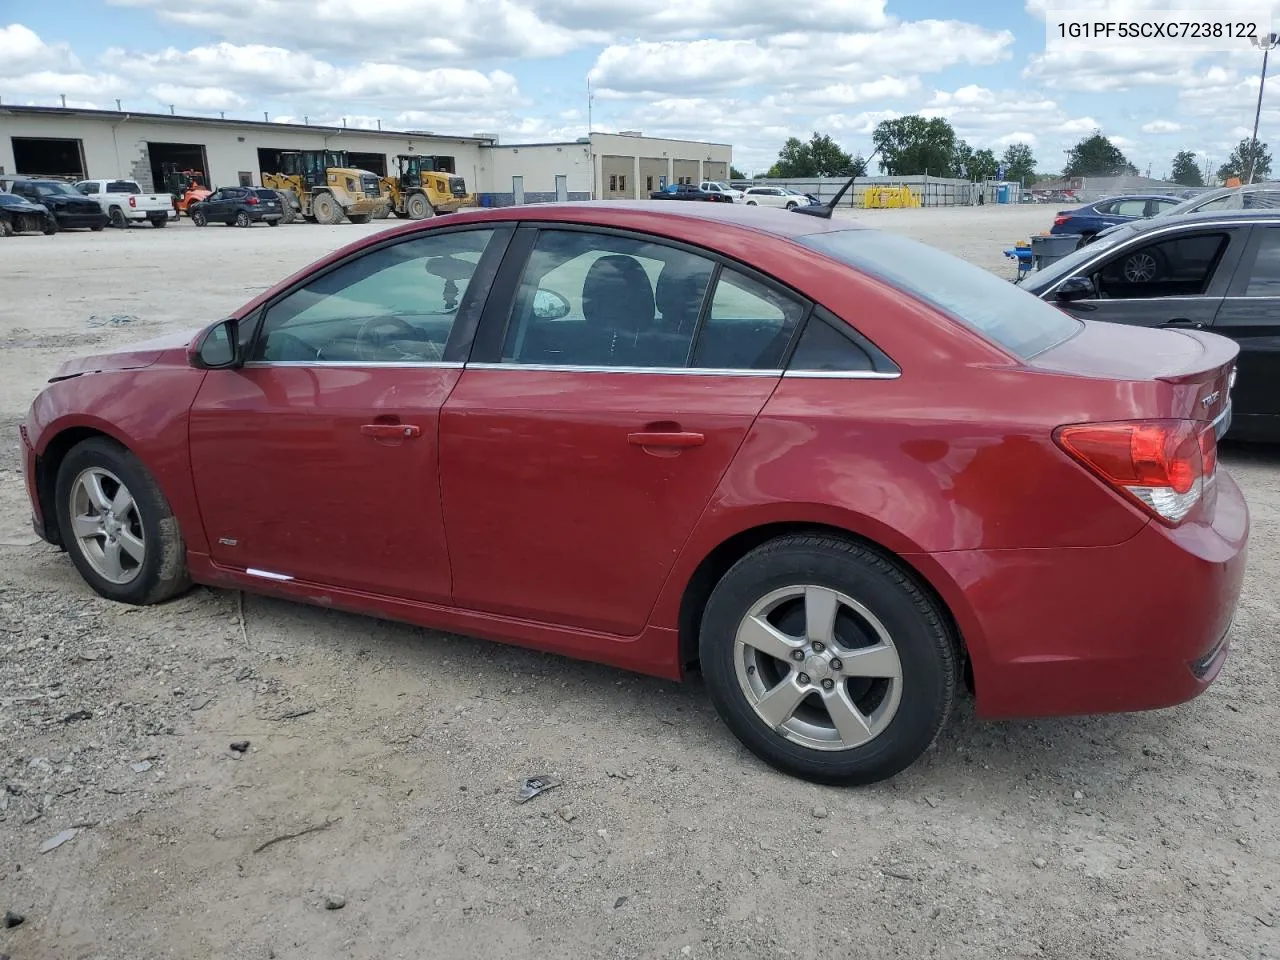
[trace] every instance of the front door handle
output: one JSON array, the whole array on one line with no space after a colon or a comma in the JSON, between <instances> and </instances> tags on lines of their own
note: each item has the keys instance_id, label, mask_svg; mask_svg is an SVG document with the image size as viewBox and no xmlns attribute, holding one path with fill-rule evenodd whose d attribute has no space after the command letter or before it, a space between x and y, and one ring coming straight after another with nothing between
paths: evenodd
<instances>
[{"instance_id":1,"label":"front door handle","mask_svg":"<svg viewBox=\"0 0 1280 960\"><path fill-rule=\"evenodd\" d=\"M360 429L362 435L378 439L388 439L415 438L421 436L421 429L418 425L395 423L375 423L362 425Z\"/></svg>"},{"instance_id":2,"label":"front door handle","mask_svg":"<svg viewBox=\"0 0 1280 960\"><path fill-rule=\"evenodd\" d=\"M1193 321L1187 318L1174 318L1161 325L1166 328L1182 328L1201 329L1205 326L1203 322Z\"/></svg>"},{"instance_id":3,"label":"front door handle","mask_svg":"<svg viewBox=\"0 0 1280 960\"><path fill-rule=\"evenodd\" d=\"M702 445L705 441L705 435L701 433L682 431L642 431L628 434L628 442L633 445L644 447L687 448Z\"/></svg>"}]
</instances>

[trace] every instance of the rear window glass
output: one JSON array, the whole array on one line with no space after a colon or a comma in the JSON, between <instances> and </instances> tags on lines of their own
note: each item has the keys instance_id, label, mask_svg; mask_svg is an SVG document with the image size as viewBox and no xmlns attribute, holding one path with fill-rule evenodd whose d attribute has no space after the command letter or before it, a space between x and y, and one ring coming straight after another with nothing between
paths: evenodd
<instances>
[{"instance_id":1,"label":"rear window glass","mask_svg":"<svg viewBox=\"0 0 1280 960\"><path fill-rule=\"evenodd\" d=\"M938 249L900 236L866 229L819 233L799 238L800 244L890 283L944 311L1017 356L1028 359L1072 337L1082 326L1081 322L1051 306L1007 280Z\"/></svg>"},{"instance_id":2,"label":"rear window glass","mask_svg":"<svg viewBox=\"0 0 1280 960\"><path fill-rule=\"evenodd\" d=\"M279 198L275 191L267 189L257 189L253 191L259 198L266 200L275 200Z\"/></svg>"},{"instance_id":3,"label":"rear window glass","mask_svg":"<svg viewBox=\"0 0 1280 960\"><path fill-rule=\"evenodd\" d=\"M107 182L106 187L106 192L111 193L115 193L136 194L141 192L139 185L131 181L116 180Z\"/></svg>"}]
</instances>

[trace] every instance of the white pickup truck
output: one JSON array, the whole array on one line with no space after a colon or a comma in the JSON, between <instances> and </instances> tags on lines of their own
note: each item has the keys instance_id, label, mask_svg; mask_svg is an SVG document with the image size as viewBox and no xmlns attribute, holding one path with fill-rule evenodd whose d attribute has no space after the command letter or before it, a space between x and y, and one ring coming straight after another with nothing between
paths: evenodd
<instances>
[{"instance_id":1,"label":"white pickup truck","mask_svg":"<svg viewBox=\"0 0 1280 960\"><path fill-rule=\"evenodd\" d=\"M144 194L136 181L124 179L90 179L75 183L75 189L84 195L95 200L109 216L111 227L124 228L134 221L148 221L155 227L164 227L171 218L176 219L178 214L170 194Z\"/></svg>"}]
</instances>

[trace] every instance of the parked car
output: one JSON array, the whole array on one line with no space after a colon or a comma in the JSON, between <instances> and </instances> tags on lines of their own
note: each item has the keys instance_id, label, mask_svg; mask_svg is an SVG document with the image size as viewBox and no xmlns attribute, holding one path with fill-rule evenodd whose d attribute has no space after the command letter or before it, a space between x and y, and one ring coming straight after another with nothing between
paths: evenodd
<instances>
[{"instance_id":1,"label":"parked car","mask_svg":"<svg viewBox=\"0 0 1280 960\"><path fill-rule=\"evenodd\" d=\"M1107 198L1073 209L1059 211L1049 232L1054 235L1081 235L1081 245L1091 242L1097 234L1108 227L1158 215L1161 211L1170 210L1181 202L1177 197L1158 195L1137 195Z\"/></svg>"},{"instance_id":2,"label":"parked car","mask_svg":"<svg viewBox=\"0 0 1280 960\"><path fill-rule=\"evenodd\" d=\"M734 198L724 192L703 190L700 185L690 184L671 184L661 190L650 193L650 199L717 202L732 203Z\"/></svg>"},{"instance_id":3,"label":"parked car","mask_svg":"<svg viewBox=\"0 0 1280 960\"><path fill-rule=\"evenodd\" d=\"M362 239L305 268L202 331L124 346L62 364L20 425L35 530L62 548L94 591L125 604L157 603L197 583L264 593L567 654L674 679L698 662L719 715L750 750L785 772L827 783L872 783L906 768L935 740L963 683L971 681L980 718L1149 710L1199 695L1221 670L1245 565L1248 513L1242 494L1215 456L1238 350L1230 340L1197 330L1158 331L1080 320L988 272L921 243L844 220L728 205L602 201L464 211Z\"/></svg>"},{"instance_id":4,"label":"parked car","mask_svg":"<svg viewBox=\"0 0 1280 960\"><path fill-rule=\"evenodd\" d=\"M812 202L809 196L785 187L763 186L746 188L742 195L742 202L749 206L756 206L779 207L787 209L808 205Z\"/></svg>"},{"instance_id":5,"label":"parked car","mask_svg":"<svg viewBox=\"0 0 1280 960\"><path fill-rule=\"evenodd\" d=\"M1280 181L1269 181L1249 185L1203 190L1174 207L1158 213L1158 217L1178 216L1201 212L1221 212L1231 210L1259 210L1280 209ZM1108 231L1100 231L1099 236L1105 235Z\"/></svg>"},{"instance_id":6,"label":"parked car","mask_svg":"<svg viewBox=\"0 0 1280 960\"><path fill-rule=\"evenodd\" d=\"M31 202L23 197L6 192L0 192L0 237L6 237L25 232L40 232L50 235L57 232L56 222L45 206Z\"/></svg>"},{"instance_id":7,"label":"parked car","mask_svg":"<svg viewBox=\"0 0 1280 960\"><path fill-rule=\"evenodd\" d=\"M1099 236L1094 243L1024 277L1021 287L1078 317L1137 326L1208 330L1239 342L1240 353L1229 437L1233 439L1280 442L1280 353L1274 346L1280 339L1280 210L1240 210L1158 218L1132 223Z\"/></svg>"},{"instance_id":8,"label":"parked car","mask_svg":"<svg viewBox=\"0 0 1280 960\"><path fill-rule=\"evenodd\" d=\"M269 189L258 187L225 187L217 190L203 200L197 201L188 207L189 215L196 226L202 227L210 223L220 223L242 227L249 227L258 222L264 222L269 226L277 226L284 216L279 193Z\"/></svg>"},{"instance_id":9,"label":"parked car","mask_svg":"<svg viewBox=\"0 0 1280 960\"><path fill-rule=\"evenodd\" d=\"M9 188L11 193L43 206L52 214L59 229L86 228L96 231L103 230L109 221L107 215L96 202L83 196L70 183L61 180L40 178L18 178L13 180Z\"/></svg>"},{"instance_id":10,"label":"parked car","mask_svg":"<svg viewBox=\"0 0 1280 960\"><path fill-rule=\"evenodd\" d=\"M743 195L743 191L734 187L726 181L708 180L703 180L700 185L701 189L708 192L725 194L735 202L741 202Z\"/></svg>"},{"instance_id":11,"label":"parked car","mask_svg":"<svg viewBox=\"0 0 1280 960\"><path fill-rule=\"evenodd\" d=\"M85 196L95 201L108 216L113 227L126 228L133 222L149 222L155 228L165 227L170 219L176 219L178 215L173 203L172 194L146 194L136 181L125 179L89 179L76 182L75 189Z\"/></svg>"}]
</instances>

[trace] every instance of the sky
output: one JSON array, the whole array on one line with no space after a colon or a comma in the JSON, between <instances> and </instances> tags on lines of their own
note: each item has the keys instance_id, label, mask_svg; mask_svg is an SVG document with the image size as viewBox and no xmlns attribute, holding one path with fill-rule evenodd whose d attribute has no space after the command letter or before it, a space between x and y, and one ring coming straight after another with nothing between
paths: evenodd
<instances>
[{"instance_id":1,"label":"sky","mask_svg":"<svg viewBox=\"0 0 1280 960\"><path fill-rule=\"evenodd\" d=\"M641 0L143 0L71 0L58 4L0 0L0 100L7 104L67 105L114 109L117 97L125 109L235 118L337 124L458 134L497 134L503 142L572 140L587 134L590 84L590 129L731 143L739 170L763 173L787 137L829 134L851 153L867 155L878 121L911 113L945 117L974 148L1030 143L1043 173L1060 171L1067 147L1099 128L1143 171L1162 176L1178 150L1191 150L1215 169L1239 140L1251 133L1261 65L1260 50L1190 52L1144 47L1046 49L1045 0ZM1225 0L1070 0L1069 8L1107 10L1106 19L1133 19L1146 10L1224 10ZM1265 103L1259 137L1280 152L1280 83ZM1240 0L1251 13L1272 11L1280 30L1280 0Z\"/></svg>"}]
</instances>

